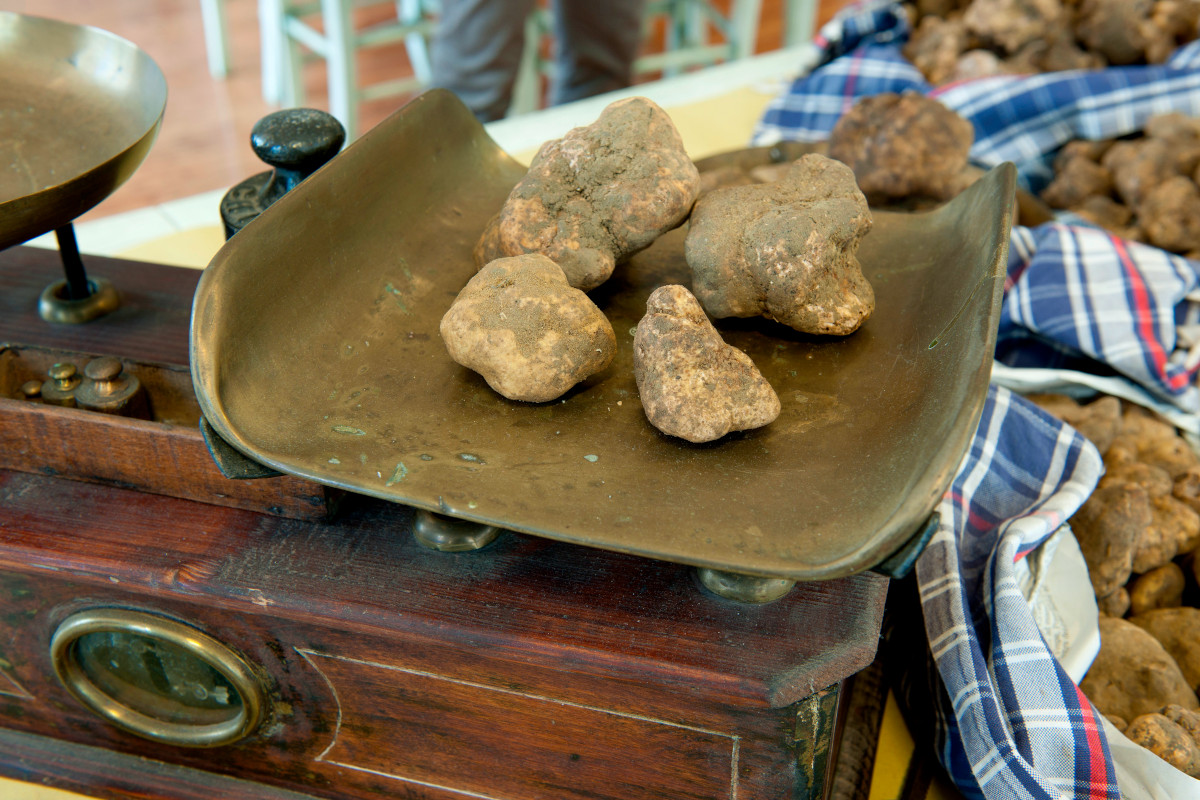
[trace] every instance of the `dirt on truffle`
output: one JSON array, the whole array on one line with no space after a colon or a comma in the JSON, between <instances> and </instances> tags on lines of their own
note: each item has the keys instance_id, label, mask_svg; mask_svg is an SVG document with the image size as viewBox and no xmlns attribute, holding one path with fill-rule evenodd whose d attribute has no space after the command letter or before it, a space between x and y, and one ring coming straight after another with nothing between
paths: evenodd
<instances>
[{"instance_id":1,"label":"dirt on truffle","mask_svg":"<svg viewBox=\"0 0 1200 800\"><path fill-rule=\"evenodd\" d=\"M874 310L874 290L863 275L856 254L858 244L870 228L871 219L865 198L855 184L854 176L844 164L814 153L795 161L785 177L779 182L716 190L703 196L694 210L685 242L685 257L693 273L693 290L706 311L715 318L765 316L805 333L847 335L857 329Z\"/></svg>"},{"instance_id":2,"label":"dirt on truffle","mask_svg":"<svg viewBox=\"0 0 1200 800\"><path fill-rule=\"evenodd\" d=\"M470 280L441 320L440 331L453 361L480 373L491 387L508 399L536 402L552 401L584 379L608 367L615 353L616 339L609 320L582 291L570 287L561 269L551 260L535 253L490 262Z\"/></svg>"},{"instance_id":3,"label":"dirt on truffle","mask_svg":"<svg viewBox=\"0 0 1200 800\"><path fill-rule=\"evenodd\" d=\"M717 440L732 431L758 428L775 420L781 411L780 399L749 357L740 350L725 343L691 293L683 286L669 285L657 288L648 299L646 314L637 326L634 344L634 371L642 405L651 424L664 433L697 443Z\"/></svg>"},{"instance_id":4,"label":"dirt on truffle","mask_svg":"<svg viewBox=\"0 0 1200 800\"><path fill-rule=\"evenodd\" d=\"M537 252L547 256L562 268L572 286L587 291L606 281L617 265L651 244L661 234L679 225L688 215L700 189L699 172L686 153L678 133L668 115L648 98L634 97L611 103L593 124L571 130L564 138L547 142L536 155L526 176L517 184L500 212L489 223L475 249L477 267L499 257Z\"/></svg>"}]
</instances>

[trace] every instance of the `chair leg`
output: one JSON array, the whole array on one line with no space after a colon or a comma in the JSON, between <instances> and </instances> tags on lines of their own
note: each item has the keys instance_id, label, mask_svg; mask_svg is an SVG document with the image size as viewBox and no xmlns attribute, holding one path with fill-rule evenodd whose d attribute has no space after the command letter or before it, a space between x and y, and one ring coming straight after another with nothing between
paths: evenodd
<instances>
[{"instance_id":1,"label":"chair leg","mask_svg":"<svg viewBox=\"0 0 1200 800\"><path fill-rule=\"evenodd\" d=\"M408 33L404 39L405 47L415 78L424 85L428 85L432 79L432 71L428 43L425 35L418 33ZM397 0L397 10L399 21L405 25L411 25L419 23L425 16L426 0Z\"/></svg>"},{"instance_id":2,"label":"chair leg","mask_svg":"<svg viewBox=\"0 0 1200 800\"><path fill-rule=\"evenodd\" d=\"M258 0L258 18L260 33L260 47L262 94L264 101L270 104L277 105L281 103L283 95L284 39L285 0Z\"/></svg>"},{"instance_id":3,"label":"chair leg","mask_svg":"<svg viewBox=\"0 0 1200 800\"><path fill-rule=\"evenodd\" d=\"M707 0L675 0L671 6L669 25L669 33L665 50L669 52L704 47L709 43L708 29ZM664 69L663 74L666 78L683 74L683 67L672 66Z\"/></svg>"},{"instance_id":4,"label":"chair leg","mask_svg":"<svg viewBox=\"0 0 1200 800\"><path fill-rule=\"evenodd\" d=\"M525 40L520 63L507 116L513 116L534 111L541 107L541 63L540 48L543 31L538 8L526 18L525 29Z\"/></svg>"},{"instance_id":5,"label":"chair leg","mask_svg":"<svg viewBox=\"0 0 1200 800\"><path fill-rule=\"evenodd\" d=\"M299 42L288 33L288 27L292 18L292 10L287 4L289 0L283 0L284 10L281 17L282 47L281 58L277 60L278 68L279 104L286 108L296 107L305 105L304 60Z\"/></svg>"},{"instance_id":6,"label":"chair leg","mask_svg":"<svg viewBox=\"0 0 1200 800\"><path fill-rule=\"evenodd\" d=\"M229 44L225 8L225 0L202 0L200 2L208 65L212 76L219 79L227 76L229 69Z\"/></svg>"},{"instance_id":7,"label":"chair leg","mask_svg":"<svg viewBox=\"0 0 1200 800\"><path fill-rule=\"evenodd\" d=\"M785 0L785 22L784 41L785 47L807 43L813 38L818 7L818 0Z\"/></svg>"},{"instance_id":8,"label":"chair leg","mask_svg":"<svg viewBox=\"0 0 1200 800\"><path fill-rule=\"evenodd\" d=\"M761 0L734 0L733 7L731 11L731 37L732 51L729 59L733 60L748 57L754 54L757 40L757 35L761 14Z\"/></svg>"},{"instance_id":9,"label":"chair leg","mask_svg":"<svg viewBox=\"0 0 1200 800\"><path fill-rule=\"evenodd\" d=\"M327 64L329 112L340 121L345 129L347 142L353 141L357 135L357 73L353 23L353 2L349 0L321 0L322 13L328 47Z\"/></svg>"}]
</instances>

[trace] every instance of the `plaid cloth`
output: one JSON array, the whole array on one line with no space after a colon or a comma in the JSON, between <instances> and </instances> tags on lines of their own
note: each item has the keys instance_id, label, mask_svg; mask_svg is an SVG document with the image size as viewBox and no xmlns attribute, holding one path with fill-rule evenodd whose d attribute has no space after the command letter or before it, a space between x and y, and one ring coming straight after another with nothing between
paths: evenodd
<instances>
[{"instance_id":1,"label":"plaid cloth","mask_svg":"<svg viewBox=\"0 0 1200 800\"><path fill-rule=\"evenodd\" d=\"M937 753L960 789L970 798L1119 798L1111 759L1094 710L1047 648L1018 584L1015 562L1047 539L1087 499L1102 471L1101 458L1092 443L1019 396L993 385L989 392L976 436L939 508L942 524L915 566L929 644L945 689L938 713Z\"/></svg>"},{"instance_id":2,"label":"plaid cloth","mask_svg":"<svg viewBox=\"0 0 1200 800\"><path fill-rule=\"evenodd\" d=\"M1058 529L1091 493L1104 467L1093 445L1018 396L993 385L975 438L939 508L942 524L916 566L927 637L944 690L936 709L938 754L958 787L970 798L1119 798L1109 746L1096 712L1048 649L1018 584L1016 563ZM976 130L971 160L983 167L1014 161L1023 187L1036 192L1050 180L1056 149L1073 138L1104 139L1139 131L1148 117L1171 110L1200 115L1200 42L1179 48L1166 65L979 79L933 89L901 52L910 30L898 3L876 0L851 7L821 30L822 63L769 104L753 142L825 140L838 119L863 95L914 90L932 95L970 121ZM1200 320L1200 306L1191 297L1200 282L1199 264L1151 247L1118 239L1097 228L1058 221L1032 229L1015 227L1010 241L1008 275L996 359L1014 367L1058 367L1119 376L1188 413L1200 412L1200 394L1194 384L1200 353L1181 344L1179 330Z\"/></svg>"}]
</instances>

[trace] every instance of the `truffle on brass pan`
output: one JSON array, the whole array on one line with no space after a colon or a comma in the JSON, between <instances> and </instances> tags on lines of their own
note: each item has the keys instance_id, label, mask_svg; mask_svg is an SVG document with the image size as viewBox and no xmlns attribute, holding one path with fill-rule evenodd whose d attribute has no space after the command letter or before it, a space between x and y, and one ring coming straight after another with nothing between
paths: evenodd
<instances>
[{"instance_id":1,"label":"truffle on brass pan","mask_svg":"<svg viewBox=\"0 0 1200 800\"><path fill-rule=\"evenodd\" d=\"M498 257L538 251L560 265L572 286L587 291L606 281L617 264L650 245L658 236L679 225L687 217L699 191L700 177L668 115L652 101L638 96L610 103L592 125L573 129L562 138L545 143L534 158L526 176L513 189L501 211L488 224L474 251L478 266Z\"/></svg>"},{"instance_id":2,"label":"truffle on brass pan","mask_svg":"<svg viewBox=\"0 0 1200 800\"><path fill-rule=\"evenodd\" d=\"M933 98L914 92L886 93L862 98L834 125L829 138L829 156L850 166L863 193L873 202L884 202L916 195L947 201L965 187L964 174L974 136L973 127L969 122Z\"/></svg>"},{"instance_id":3,"label":"truffle on brass pan","mask_svg":"<svg viewBox=\"0 0 1200 800\"><path fill-rule=\"evenodd\" d=\"M753 429L771 423L782 410L778 396L747 355L724 342L693 295L684 286L668 285L657 288L648 298L646 314L637 325L634 344L634 373L644 411L651 424L664 433L697 443L717 440L732 431Z\"/></svg>"},{"instance_id":4,"label":"truffle on brass pan","mask_svg":"<svg viewBox=\"0 0 1200 800\"><path fill-rule=\"evenodd\" d=\"M584 379L608 367L615 353L616 339L609 320L582 291L570 287L561 269L550 259L534 253L490 262L467 283L439 324L441 334L452 360L481 374L491 387L508 399L535 402L554 400Z\"/></svg>"},{"instance_id":5,"label":"truffle on brass pan","mask_svg":"<svg viewBox=\"0 0 1200 800\"><path fill-rule=\"evenodd\" d=\"M846 165L815 153L795 161L786 175L778 182L714 190L701 198L693 212L685 242L685 258L693 273L693 291L705 310L715 318L765 316L805 333L847 335L856 330L871 314L875 304L874 291L863 274L856 255L859 243L872 224L865 198L855 184L854 175Z\"/></svg>"}]
</instances>

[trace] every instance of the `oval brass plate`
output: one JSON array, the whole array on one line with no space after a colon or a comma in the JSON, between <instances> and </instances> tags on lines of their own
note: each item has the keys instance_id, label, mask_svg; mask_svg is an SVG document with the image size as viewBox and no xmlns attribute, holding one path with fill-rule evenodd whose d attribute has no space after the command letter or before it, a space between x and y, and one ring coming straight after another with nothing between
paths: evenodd
<instances>
[{"instance_id":1,"label":"oval brass plate","mask_svg":"<svg viewBox=\"0 0 1200 800\"><path fill-rule=\"evenodd\" d=\"M284 472L369 495L531 534L721 570L800 580L831 578L867 569L896 551L924 523L951 479L978 422L989 376L1014 207L1015 171L1010 164L995 169L951 203L929 214L878 213L859 254L877 295L877 312L856 334L845 338L812 338L762 320L719 321L725 339L748 352L782 399L782 415L768 427L699 446L660 434L644 418L632 372L632 333L655 286L690 282L679 230L666 235L591 294L618 332L618 353L611 367L554 402L539 405L508 401L449 359L438 332L439 320L474 271L471 250L480 232L525 170L501 151L452 95L430 91L359 140L227 243L208 267L197 290L192 327L192 375L204 414L213 428L244 454Z\"/></svg>"},{"instance_id":2,"label":"oval brass plate","mask_svg":"<svg viewBox=\"0 0 1200 800\"><path fill-rule=\"evenodd\" d=\"M230 744L243 738L258 728L264 707L263 690L248 664L220 642L188 625L158 615L118 608L100 608L76 613L59 625L51 639L51 659L58 678L78 699L102 717L139 736L176 745L208 747Z\"/></svg>"},{"instance_id":3,"label":"oval brass plate","mask_svg":"<svg viewBox=\"0 0 1200 800\"><path fill-rule=\"evenodd\" d=\"M8 12L0 12L0 163L0 250L67 224L115 191L135 170L146 155L159 128L166 102L166 81L152 58L128 41L100 29Z\"/></svg>"}]
</instances>

